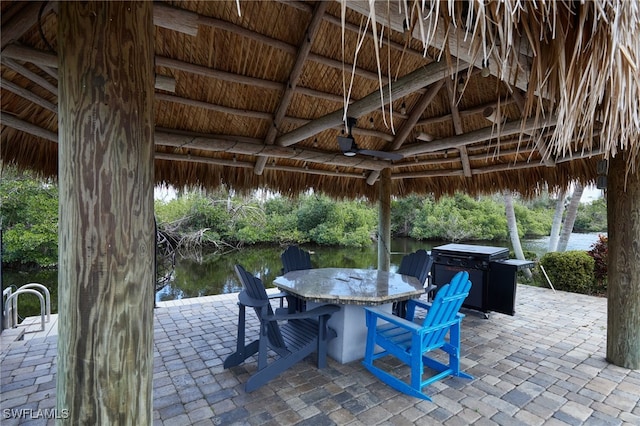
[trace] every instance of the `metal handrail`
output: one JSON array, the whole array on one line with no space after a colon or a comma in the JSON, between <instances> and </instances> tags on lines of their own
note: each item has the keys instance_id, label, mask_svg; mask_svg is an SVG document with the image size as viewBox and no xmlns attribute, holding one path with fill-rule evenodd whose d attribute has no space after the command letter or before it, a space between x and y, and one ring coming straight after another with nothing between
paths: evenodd
<instances>
[{"instance_id":1,"label":"metal handrail","mask_svg":"<svg viewBox=\"0 0 640 426\"><path fill-rule=\"evenodd\" d=\"M50 293L47 287L39 283L28 283L18 288L18 291L25 289L35 288L39 289L43 291L45 296L45 304L46 308L47 322L51 321L50 320L51 314L51 308Z\"/></svg>"},{"instance_id":2,"label":"metal handrail","mask_svg":"<svg viewBox=\"0 0 640 426\"><path fill-rule=\"evenodd\" d=\"M34 289L29 288L25 289L21 288L9 295L6 301L4 316L8 315L7 307L9 306L12 299L16 299L16 302L18 296L25 293L37 295L40 301L41 315L41 331L45 331L45 299L42 294L38 291ZM18 324L14 323L11 327L16 328Z\"/></svg>"}]
</instances>

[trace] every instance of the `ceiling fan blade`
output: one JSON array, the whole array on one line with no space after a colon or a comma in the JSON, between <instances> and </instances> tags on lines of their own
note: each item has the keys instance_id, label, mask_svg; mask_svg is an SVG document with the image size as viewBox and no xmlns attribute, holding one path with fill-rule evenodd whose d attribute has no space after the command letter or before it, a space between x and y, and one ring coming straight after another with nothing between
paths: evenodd
<instances>
[{"instance_id":1,"label":"ceiling fan blade","mask_svg":"<svg viewBox=\"0 0 640 426\"><path fill-rule=\"evenodd\" d=\"M382 159L395 160L399 160L403 158L403 156L399 154L391 152L383 151L370 150L364 149L360 149L362 150L358 150L358 153L366 155L374 156Z\"/></svg>"}]
</instances>

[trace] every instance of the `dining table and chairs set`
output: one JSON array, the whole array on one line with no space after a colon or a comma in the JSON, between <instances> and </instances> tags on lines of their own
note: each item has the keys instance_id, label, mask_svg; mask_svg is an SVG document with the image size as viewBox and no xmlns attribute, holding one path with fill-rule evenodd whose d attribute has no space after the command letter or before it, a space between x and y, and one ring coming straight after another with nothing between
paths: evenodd
<instances>
[{"instance_id":1,"label":"dining table and chairs set","mask_svg":"<svg viewBox=\"0 0 640 426\"><path fill-rule=\"evenodd\" d=\"M459 312L473 285L468 271L458 270L448 282L434 286L430 279L434 261L429 253L422 249L404 256L396 272L373 269L361 269L334 267L316 268L312 265L310 253L297 246L290 246L281 254L282 270L272 283L280 293L269 293L260 279L250 274L240 265L234 266L243 288L238 297L239 312L236 351L225 359L224 368L232 368L256 354L257 366L245 384L245 391L250 392L262 386L308 356L315 353L318 369L326 366L328 356L340 363L359 361L373 374L386 384L408 395L429 400L423 388L435 381L451 375L471 379L460 367L460 332L463 315ZM385 368L374 361L388 356L396 358L408 367L408 377L399 377L395 369ZM252 308L260 323L258 338L247 344L247 307ZM444 356L431 357L430 352L441 350ZM271 306L274 299L280 299L275 309Z\"/></svg>"}]
</instances>

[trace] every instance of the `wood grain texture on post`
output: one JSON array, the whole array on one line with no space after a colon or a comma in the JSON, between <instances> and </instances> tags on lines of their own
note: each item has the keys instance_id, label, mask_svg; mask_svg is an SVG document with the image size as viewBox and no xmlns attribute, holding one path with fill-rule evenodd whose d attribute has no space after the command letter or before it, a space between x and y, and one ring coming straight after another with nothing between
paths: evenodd
<instances>
[{"instance_id":1,"label":"wood grain texture on post","mask_svg":"<svg viewBox=\"0 0 640 426\"><path fill-rule=\"evenodd\" d=\"M640 256L640 171L636 167L635 174L627 169L627 153L621 150L616 157L610 159L607 177L608 256L607 299L607 360L618 366L631 369L640 369L640 264L636 261Z\"/></svg>"},{"instance_id":2,"label":"wood grain texture on post","mask_svg":"<svg viewBox=\"0 0 640 426\"><path fill-rule=\"evenodd\" d=\"M390 271L391 237L391 196L392 192L391 173L391 168L382 169L379 182L378 219L378 269L384 271Z\"/></svg>"},{"instance_id":3,"label":"wood grain texture on post","mask_svg":"<svg viewBox=\"0 0 640 426\"><path fill-rule=\"evenodd\" d=\"M68 418L58 420L63 424L123 424L139 425L152 423L153 323L154 278L153 171L154 86L152 2L60 2L58 18L59 94L59 188L60 195L59 260L59 318L57 396L57 410L68 413Z\"/></svg>"}]
</instances>

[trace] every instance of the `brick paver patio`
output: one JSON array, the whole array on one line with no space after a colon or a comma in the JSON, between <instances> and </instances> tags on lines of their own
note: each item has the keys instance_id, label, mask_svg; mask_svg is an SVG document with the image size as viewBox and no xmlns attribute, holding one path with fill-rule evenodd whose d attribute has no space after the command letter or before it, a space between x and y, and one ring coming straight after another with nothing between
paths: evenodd
<instances>
[{"instance_id":1,"label":"brick paver patio","mask_svg":"<svg viewBox=\"0 0 640 426\"><path fill-rule=\"evenodd\" d=\"M492 313L489 319L469 310L463 322L463 369L476 377L472 380L449 378L425 388L434 402L418 400L401 394L378 381L357 362L342 365L330 359L327 369L317 371L312 359L305 360L251 395L244 392L243 385L248 373L256 368L253 360L230 370L223 370L222 361L234 348L237 317L236 295L223 295L163 303L155 310L154 417L156 425L368 425L542 425L640 425L640 372L613 366L605 361L606 329L606 299L519 285L515 317ZM3 335L0 355L1 369L1 425L30 424L54 424L53 420L45 418L55 406L56 340L55 332L44 338L29 332L28 340L12 341ZM402 374L409 374L408 368L390 361L390 368L396 368Z\"/></svg>"}]
</instances>

